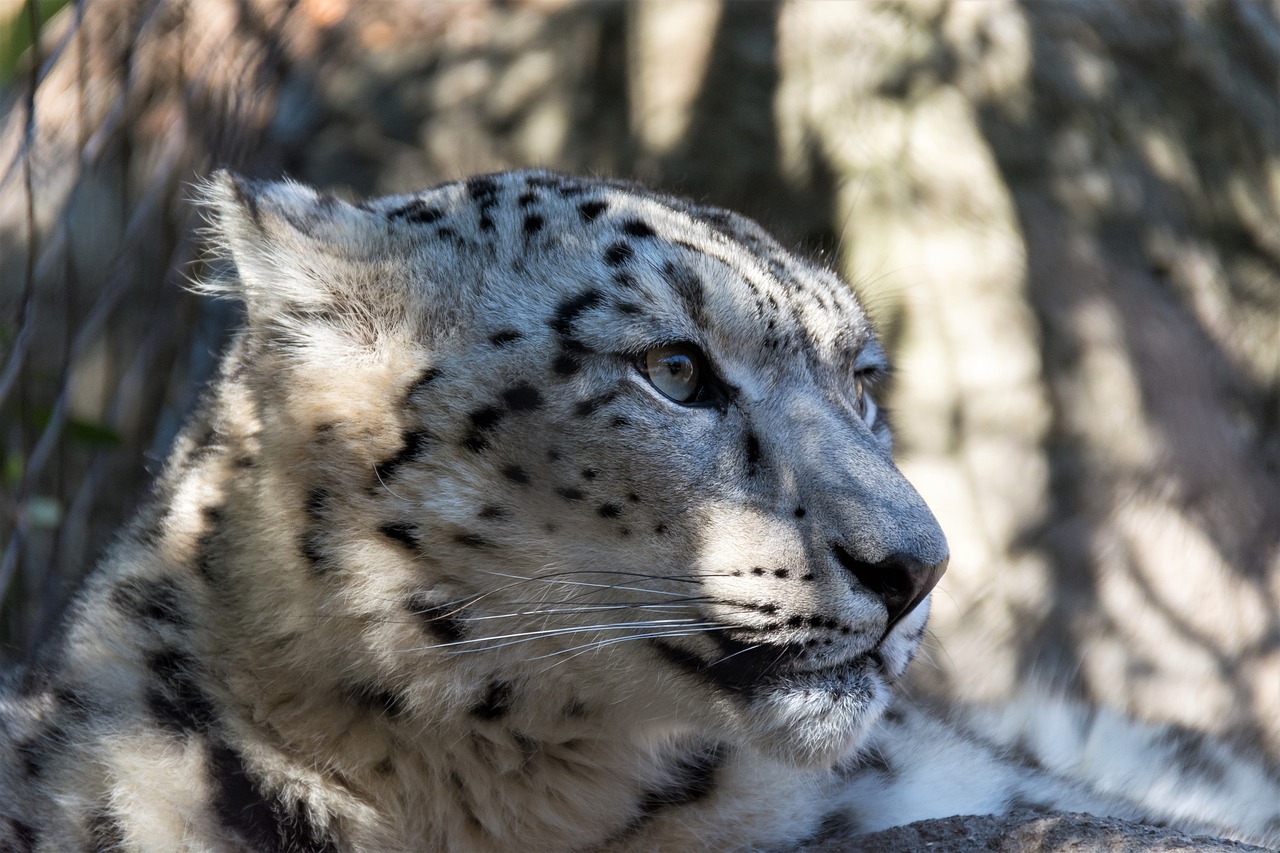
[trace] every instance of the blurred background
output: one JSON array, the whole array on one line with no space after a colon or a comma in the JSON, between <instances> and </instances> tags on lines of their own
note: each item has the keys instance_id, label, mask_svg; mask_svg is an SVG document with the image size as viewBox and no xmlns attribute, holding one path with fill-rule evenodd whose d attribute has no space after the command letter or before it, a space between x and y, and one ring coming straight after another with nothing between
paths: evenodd
<instances>
[{"instance_id":1,"label":"blurred background","mask_svg":"<svg viewBox=\"0 0 1280 853\"><path fill-rule=\"evenodd\" d=\"M1141 716L1214 731L1280 760L1280 5L1274 0L943 0L786 2L498 0L0 0L0 659L21 660L50 629L71 590L142 496L235 321L235 306L194 298L183 285L201 273L200 213L191 206L192 184L220 165L258 176L288 175L350 197L413 189L483 171L528 166L633 178L754 216L787 243L844 271L875 315L899 367L889 399L901 463L948 530L954 558L934 601L933 640L914 677L919 694L988 700L1032 682Z\"/></svg>"}]
</instances>

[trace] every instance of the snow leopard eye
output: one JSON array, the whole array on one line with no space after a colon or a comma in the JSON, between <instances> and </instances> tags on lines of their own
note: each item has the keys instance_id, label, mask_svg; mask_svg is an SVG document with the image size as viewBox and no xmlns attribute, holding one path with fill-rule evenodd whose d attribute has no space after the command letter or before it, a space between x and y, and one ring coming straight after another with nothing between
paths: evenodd
<instances>
[{"instance_id":1,"label":"snow leopard eye","mask_svg":"<svg viewBox=\"0 0 1280 853\"><path fill-rule=\"evenodd\" d=\"M854 381L857 415L869 426L874 426L878 408L871 395L871 386L874 382L874 371L860 371L855 377Z\"/></svg>"},{"instance_id":2,"label":"snow leopard eye","mask_svg":"<svg viewBox=\"0 0 1280 853\"><path fill-rule=\"evenodd\" d=\"M696 346L685 342L651 349L644 354L642 367L651 384L660 392L675 402L688 404L706 401L709 395L708 384L710 373L705 364L705 357Z\"/></svg>"}]
</instances>

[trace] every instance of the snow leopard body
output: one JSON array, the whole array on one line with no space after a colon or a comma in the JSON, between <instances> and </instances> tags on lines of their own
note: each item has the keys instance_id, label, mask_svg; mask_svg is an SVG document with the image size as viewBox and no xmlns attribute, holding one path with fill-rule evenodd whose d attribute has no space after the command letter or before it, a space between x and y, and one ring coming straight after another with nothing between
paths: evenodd
<instances>
[{"instance_id":1,"label":"snow leopard body","mask_svg":"<svg viewBox=\"0 0 1280 853\"><path fill-rule=\"evenodd\" d=\"M949 557L936 520L892 462L888 428L873 399L886 359L854 290L829 270L787 251L748 219L620 183L527 172L480 177L355 206L292 183L262 183L221 174L208 187L213 239L229 271L206 288L242 301L245 322L143 508L81 590L56 641L0 697L0 847L7 850L378 851L789 849L812 839L865 832L921 818L1032 806L1165 821L1260 840L1280 836L1280 787L1262 768L1211 742L1061 706L1030 704L1003 716L928 714L894 693L925 633L930 593Z\"/></svg>"}]
</instances>

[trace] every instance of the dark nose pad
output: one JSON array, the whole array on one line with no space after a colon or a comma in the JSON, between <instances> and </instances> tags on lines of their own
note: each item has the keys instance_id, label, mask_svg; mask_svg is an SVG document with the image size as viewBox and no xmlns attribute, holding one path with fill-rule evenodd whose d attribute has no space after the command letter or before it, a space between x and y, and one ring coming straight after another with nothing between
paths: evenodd
<instances>
[{"instance_id":1,"label":"dark nose pad","mask_svg":"<svg viewBox=\"0 0 1280 853\"><path fill-rule=\"evenodd\" d=\"M885 605L888 613L888 620L885 630L886 634L905 616L918 606L939 581L946 569L947 559L932 564L923 562L907 554L895 553L875 563L869 563L858 559L838 543L832 542L831 548L839 564L855 577L861 586L880 597Z\"/></svg>"}]
</instances>

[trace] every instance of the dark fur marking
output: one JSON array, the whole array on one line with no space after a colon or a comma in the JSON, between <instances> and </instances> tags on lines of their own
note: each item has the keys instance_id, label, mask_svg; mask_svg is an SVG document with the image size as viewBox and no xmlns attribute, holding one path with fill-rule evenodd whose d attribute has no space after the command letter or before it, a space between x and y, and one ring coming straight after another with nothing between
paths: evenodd
<instances>
[{"instance_id":1,"label":"dark fur marking","mask_svg":"<svg viewBox=\"0 0 1280 853\"><path fill-rule=\"evenodd\" d=\"M491 200L496 194L498 190L497 182L492 177L484 175L469 177L465 182L465 187L470 197L478 201Z\"/></svg>"},{"instance_id":2,"label":"dark fur marking","mask_svg":"<svg viewBox=\"0 0 1280 853\"><path fill-rule=\"evenodd\" d=\"M323 549L320 534L314 531L301 533L298 537L299 552L310 565L311 570L316 573L322 573L329 568L325 563L327 555Z\"/></svg>"},{"instance_id":3,"label":"dark fur marking","mask_svg":"<svg viewBox=\"0 0 1280 853\"><path fill-rule=\"evenodd\" d=\"M688 266L668 261L663 265L662 276L682 302L686 311L694 322L703 326L707 325L705 287L699 276Z\"/></svg>"},{"instance_id":4,"label":"dark fur marking","mask_svg":"<svg viewBox=\"0 0 1280 853\"><path fill-rule=\"evenodd\" d=\"M306 810L298 803L287 803L277 795L269 797L262 792L259 782L251 777L241 755L225 744L215 743L210 747L209 770L214 788L214 809L219 822L242 838L250 849L267 853L337 853L334 841L325 835L312 823Z\"/></svg>"},{"instance_id":5,"label":"dark fur marking","mask_svg":"<svg viewBox=\"0 0 1280 853\"><path fill-rule=\"evenodd\" d=\"M566 707L563 713L566 717L576 719L586 718L589 712L585 703L578 699L573 699Z\"/></svg>"},{"instance_id":6,"label":"dark fur marking","mask_svg":"<svg viewBox=\"0 0 1280 853\"><path fill-rule=\"evenodd\" d=\"M378 531L388 538L401 543L411 550L416 552L421 546L420 532L417 526L407 522L388 522L379 526Z\"/></svg>"},{"instance_id":7,"label":"dark fur marking","mask_svg":"<svg viewBox=\"0 0 1280 853\"><path fill-rule=\"evenodd\" d=\"M543 217L537 214L530 214L525 217L523 224L523 230L526 237L530 237L534 235L543 227L544 221Z\"/></svg>"},{"instance_id":8,"label":"dark fur marking","mask_svg":"<svg viewBox=\"0 0 1280 853\"><path fill-rule=\"evenodd\" d=\"M104 805L96 808L88 814L86 828L94 850L99 851L113 851L125 849L126 836L122 825L114 812L109 806Z\"/></svg>"},{"instance_id":9,"label":"dark fur marking","mask_svg":"<svg viewBox=\"0 0 1280 853\"><path fill-rule=\"evenodd\" d=\"M518 203L520 207L528 207L538 200L538 194L531 190L527 190L518 195Z\"/></svg>"},{"instance_id":10,"label":"dark fur marking","mask_svg":"<svg viewBox=\"0 0 1280 853\"><path fill-rule=\"evenodd\" d=\"M580 369L582 365L581 357L573 353L566 352L557 356L552 365L554 372L558 375L567 377L577 373Z\"/></svg>"},{"instance_id":11,"label":"dark fur marking","mask_svg":"<svg viewBox=\"0 0 1280 853\"><path fill-rule=\"evenodd\" d=\"M503 468L502 473L505 478L520 485L529 485L531 480L527 472L521 466L512 464Z\"/></svg>"},{"instance_id":12,"label":"dark fur marking","mask_svg":"<svg viewBox=\"0 0 1280 853\"><path fill-rule=\"evenodd\" d=\"M580 314L596 306L601 302L602 296L599 290L591 288L575 296L569 298L561 302L550 322L551 327L560 335L566 336L571 334L573 324Z\"/></svg>"},{"instance_id":13,"label":"dark fur marking","mask_svg":"<svg viewBox=\"0 0 1280 853\"><path fill-rule=\"evenodd\" d=\"M408 388L405 395L405 400L410 400L420 393L425 390L427 386L441 375L441 371L436 368L426 368Z\"/></svg>"},{"instance_id":14,"label":"dark fur marking","mask_svg":"<svg viewBox=\"0 0 1280 853\"><path fill-rule=\"evenodd\" d=\"M583 499L585 495L581 490L570 487L565 488L559 488L555 491L560 497L570 501L579 501Z\"/></svg>"},{"instance_id":15,"label":"dark fur marking","mask_svg":"<svg viewBox=\"0 0 1280 853\"><path fill-rule=\"evenodd\" d=\"M477 517L488 520L499 520L508 517L508 511L501 507L489 505L482 508Z\"/></svg>"},{"instance_id":16,"label":"dark fur marking","mask_svg":"<svg viewBox=\"0 0 1280 853\"><path fill-rule=\"evenodd\" d=\"M618 302L615 306L619 312L627 315L634 316L643 313L643 309L639 306L628 302Z\"/></svg>"},{"instance_id":17,"label":"dark fur marking","mask_svg":"<svg viewBox=\"0 0 1280 853\"><path fill-rule=\"evenodd\" d=\"M10 818L9 822L12 830L12 836L16 844L15 853L32 853L39 841L39 834L36 828L15 818Z\"/></svg>"},{"instance_id":18,"label":"dark fur marking","mask_svg":"<svg viewBox=\"0 0 1280 853\"><path fill-rule=\"evenodd\" d=\"M480 720L491 721L496 720L506 715L510 711L513 688L512 683L499 679L494 679L488 684L484 697L470 709L470 714Z\"/></svg>"},{"instance_id":19,"label":"dark fur marking","mask_svg":"<svg viewBox=\"0 0 1280 853\"><path fill-rule=\"evenodd\" d=\"M429 443L430 437L424 430L406 430L402 435L402 447L393 457L376 464L374 469L378 482L384 483L395 475L398 468L417 459L426 449Z\"/></svg>"},{"instance_id":20,"label":"dark fur marking","mask_svg":"<svg viewBox=\"0 0 1280 853\"><path fill-rule=\"evenodd\" d=\"M745 451L745 455L748 476L754 476L758 473L759 465L761 458L761 447L758 437L753 430L748 429L744 437Z\"/></svg>"},{"instance_id":21,"label":"dark fur marking","mask_svg":"<svg viewBox=\"0 0 1280 853\"><path fill-rule=\"evenodd\" d=\"M578 207L580 215L584 222L593 222L597 219L599 215L607 209L608 203L602 200L595 199L582 202Z\"/></svg>"},{"instance_id":22,"label":"dark fur marking","mask_svg":"<svg viewBox=\"0 0 1280 853\"><path fill-rule=\"evenodd\" d=\"M462 442L463 446L474 452L480 452L487 448L489 439L488 435L506 415L506 410L495 406L486 406L472 412L469 416L471 426Z\"/></svg>"},{"instance_id":23,"label":"dark fur marking","mask_svg":"<svg viewBox=\"0 0 1280 853\"><path fill-rule=\"evenodd\" d=\"M638 219L632 219L622 223L622 231L630 236L640 238L647 238L655 236L655 230L647 223Z\"/></svg>"},{"instance_id":24,"label":"dark fur marking","mask_svg":"<svg viewBox=\"0 0 1280 853\"><path fill-rule=\"evenodd\" d=\"M131 617L150 623L163 623L184 629L189 623L189 617L183 604L180 585L171 578L163 577L154 579L132 578L123 581L111 591L111 599L114 605Z\"/></svg>"},{"instance_id":25,"label":"dark fur marking","mask_svg":"<svg viewBox=\"0 0 1280 853\"><path fill-rule=\"evenodd\" d=\"M460 775L455 771L451 773L450 778L458 797L458 804L463 813L465 818L470 825L477 830L483 832L483 827L469 802L469 796Z\"/></svg>"},{"instance_id":26,"label":"dark fur marking","mask_svg":"<svg viewBox=\"0 0 1280 853\"><path fill-rule=\"evenodd\" d=\"M622 428L630 425L630 420L623 416L615 416L610 422L610 426L614 428Z\"/></svg>"},{"instance_id":27,"label":"dark fur marking","mask_svg":"<svg viewBox=\"0 0 1280 853\"><path fill-rule=\"evenodd\" d=\"M608 503L600 506L597 510L598 514L604 518L611 519L619 517L622 513L622 508L616 504Z\"/></svg>"},{"instance_id":28,"label":"dark fur marking","mask_svg":"<svg viewBox=\"0 0 1280 853\"><path fill-rule=\"evenodd\" d=\"M482 549L490 548L494 547L492 543L477 534L466 532L454 534L454 541L469 548Z\"/></svg>"},{"instance_id":29,"label":"dark fur marking","mask_svg":"<svg viewBox=\"0 0 1280 853\"><path fill-rule=\"evenodd\" d=\"M638 805L641 818L651 817L663 809L695 803L705 798L716 789L716 772L723 766L727 751L721 743L680 759L672 769L672 778L667 785L642 795Z\"/></svg>"},{"instance_id":30,"label":"dark fur marking","mask_svg":"<svg viewBox=\"0 0 1280 853\"><path fill-rule=\"evenodd\" d=\"M603 258L605 264L611 267L621 266L633 258L634 251L630 245L624 242L619 241L612 244L606 249Z\"/></svg>"},{"instance_id":31,"label":"dark fur marking","mask_svg":"<svg viewBox=\"0 0 1280 853\"><path fill-rule=\"evenodd\" d=\"M587 480L593 480L597 478L599 473L596 469L590 468L586 468L581 471L581 477Z\"/></svg>"},{"instance_id":32,"label":"dark fur marking","mask_svg":"<svg viewBox=\"0 0 1280 853\"><path fill-rule=\"evenodd\" d=\"M409 612L423 621L425 629L439 641L446 644L459 642L467 636L467 630L462 620L452 613L457 608L450 605L433 603L424 593L414 593L405 604Z\"/></svg>"},{"instance_id":33,"label":"dark fur marking","mask_svg":"<svg viewBox=\"0 0 1280 853\"><path fill-rule=\"evenodd\" d=\"M347 700L362 710L384 715L393 719L403 717L408 711L407 703L403 695L393 689L364 682L348 684L343 690L343 694Z\"/></svg>"},{"instance_id":34,"label":"dark fur marking","mask_svg":"<svg viewBox=\"0 0 1280 853\"><path fill-rule=\"evenodd\" d=\"M600 408L613 401L617 396L617 391L610 391L592 398L580 401L574 405L573 413L577 417L587 417L594 413Z\"/></svg>"},{"instance_id":35,"label":"dark fur marking","mask_svg":"<svg viewBox=\"0 0 1280 853\"><path fill-rule=\"evenodd\" d=\"M457 232L454 229L446 227L441 227L436 230L437 237L455 242L460 242Z\"/></svg>"},{"instance_id":36,"label":"dark fur marking","mask_svg":"<svg viewBox=\"0 0 1280 853\"><path fill-rule=\"evenodd\" d=\"M502 399L508 410L515 412L522 412L533 411L541 407L542 401L539 391L532 385L528 383L521 383L510 387L501 393Z\"/></svg>"},{"instance_id":37,"label":"dark fur marking","mask_svg":"<svg viewBox=\"0 0 1280 853\"><path fill-rule=\"evenodd\" d=\"M325 489L321 487L316 487L309 490L304 505L304 510L308 516L314 520L322 520L330 497L329 492Z\"/></svg>"},{"instance_id":38,"label":"dark fur marking","mask_svg":"<svg viewBox=\"0 0 1280 853\"><path fill-rule=\"evenodd\" d=\"M196 681L197 663L186 653L176 649L167 648L147 653L145 663L157 681L147 691L147 702L149 711L160 726L176 734L208 731L215 719L214 706Z\"/></svg>"},{"instance_id":39,"label":"dark fur marking","mask_svg":"<svg viewBox=\"0 0 1280 853\"><path fill-rule=\"evenodd\" d=\"M613 274L612 279L614 283L624 288L635 289L639 286L634 275L626 271L618 271Z\"/></svg>"},{"instance_id":40,"label":"dark fur marking","mask_svg":"<svg viewBox=\"0 0 1280 853\"><path fill-rule=\"evenodd\" d=\"M491 335L489 339L491 344L496 347L501 347L523 338L523 333L514 329L505 329Z\"/></svg>"},{"instance_id":41,"label":"dark fur marking","mask_svg":"<svg viewBox=\"0 0 1280 853\"><path fill-rule=\"evenodd\" d=\"M443 212L437 207L432 206L422 199L416 199L404 205L389 212L386 216L392 220L398 220L414 224L429 224L435 222L443 216Z\"/></svg>"}]
</instances>

